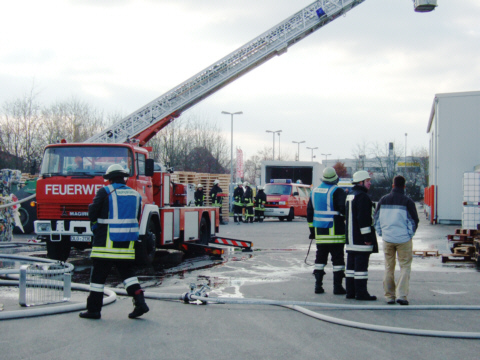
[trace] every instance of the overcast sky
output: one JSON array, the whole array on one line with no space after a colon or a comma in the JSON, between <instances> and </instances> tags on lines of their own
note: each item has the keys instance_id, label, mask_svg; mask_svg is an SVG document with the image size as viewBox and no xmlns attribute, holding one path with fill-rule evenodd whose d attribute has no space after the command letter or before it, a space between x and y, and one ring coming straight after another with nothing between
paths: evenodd
<instances>
[{"instance_id":1,"label":"overcast sky","mask_svg":"<svg viewBox=\"0 0 480 360\"><path fill-rule=\"evenodd\" d=\"M208 98L182 115L209 119L223 130L230 146L230 117L220 111L244 112L234 117L234 147L242 147L247 158L273 143L272 135L265 130L281 130L281 152L289 153L292 158L299 147L291 141L305 141L300 147L300 160L310 161L311 151L305 147L319 147L314 153L320 161L329 153L328 159L352 157L355 147L365 142L396 142L403 150L406 132L408 155L415 148L428 147L427 123L435 93L480 91L480 0L438 0L438 8L430 13L414 13L412 0L366 0L364 3L290 48L286 54L274 58ZM45 105L75 97L107 113L119 113L126 116L168 91L312 2L308 0L174 0L18 0L14 1L0 0L1 23L0 52L0 103L21 97L35 85L41 103ZM278 156L278 135L274 141Z\"/></svg>"}]
</instances>

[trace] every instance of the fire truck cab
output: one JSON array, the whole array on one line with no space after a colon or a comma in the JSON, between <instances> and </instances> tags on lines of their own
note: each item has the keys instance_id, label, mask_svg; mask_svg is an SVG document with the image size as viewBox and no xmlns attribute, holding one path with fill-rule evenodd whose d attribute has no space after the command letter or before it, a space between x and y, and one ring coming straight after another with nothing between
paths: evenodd
<instances>
[{"instance_id":1,"label":"fire truck cab","mask_svg":"<svg viewBox=\"0 0 480 360\"><path fill-rule=\"evenodd\" d=\"M281 221L292 221L295 216L306 217L308 202L312 186L300 183L292 183L292 179L272 179L269 184L266 184L264 191L267 196L265 207L265 217L277 217Z\"/></svg>"}]
</instances>

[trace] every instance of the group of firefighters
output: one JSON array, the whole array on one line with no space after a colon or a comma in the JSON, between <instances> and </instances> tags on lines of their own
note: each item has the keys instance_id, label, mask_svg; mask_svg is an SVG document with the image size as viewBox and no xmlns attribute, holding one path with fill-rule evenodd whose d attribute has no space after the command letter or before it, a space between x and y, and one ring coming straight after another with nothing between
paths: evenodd
<instances>
[{"instance_id":1,"label":"group of firefighters","mask_svg":"<svg viewBox=\"0 0 480 360\"><path fill-rule=\"evenodd\" d=\"M263 222L264 218L265 205L266 201L266 195L263 190L263 186L258 186L256 196L254 197L252 188L248 182L238 182L237 186L234 191L233 198L234 204L233 202L234 223L239 224L243 223ZM223 198L222 195L222 190L219 186L219 180L214 180L213 185L209 193L211 200L212 206L221 207ZM202 184L198 184L194 196L195 202L195 206L204 206L206 197L204 193L203 186ZM220 224L224 225L223 218L220 211ZM243 216L243 208L245 210Z\"/></svg>"},{"instance_id":2,"label":"group of firefighters","mask_svg":"<svg viewBox=\"0 0 480 360\"><path fill-rule=\"evenodd\" d=\"M370 187L370 177L367 171L358 171L353 176L353 187L347 196L344 190L337 186L338 178L335 169L328 167L323 172L322 183L313 190L307 208L307 218L310 228L310 239L315 239L317 248L314 272L315 278L315 294L324 293L323 282L328 255L332 257L334 294L345 295L347 299L366 300L377 300L367 290L369 254L379 252L373 221L373 204L367 194ZM139 239L139 222L141 211L141 195L126 185L126 178L130 175L119 164L109 166L104 176L108 184L97 192L88 212L94 234L91 255L93 262L90 283L90 291L87 301L87 310L79 314L81 318L100 319L106 278L112 267L116 267L122 279L128 295L132 297L134 310L127 316L132 319L138 318L149 311L142 289L134 271L135 249ZM403 194L405 179L398 175L394 180L394 188L391 194L381 199L375 215L375 224L383 224L376 230L386 238L391 235L392 222L396 224L395 236L406 238L410 260L401 263L402 273L397 290L399 297L396 302L402 305L407 305L408 283L411 259L411 240L418 224L418 216L413 202ZM239 183L234 192L234 220L238 225L242 220L242 208L245 207L245 222L253 223L255 214L259 222L263 221L263 214L266 197L261 186L258 190L255 200L249 182ZM393 250L393 266L389 266L384 285L389 304L395 304L394 254L397 250ZM214 206L222 206L222 191L216 179L209 194ZM205 200L201 184L195 194L196 206L202 206ZM379 215L380 204L389 212ZM401 245L403 240L394 241L392 246ZM347 252L347 262L345 270L344 248ZM342 280L346 276L346 290L342 285ZM400 232L400 223L405 229Z\"/></svg>"}]
</instances>

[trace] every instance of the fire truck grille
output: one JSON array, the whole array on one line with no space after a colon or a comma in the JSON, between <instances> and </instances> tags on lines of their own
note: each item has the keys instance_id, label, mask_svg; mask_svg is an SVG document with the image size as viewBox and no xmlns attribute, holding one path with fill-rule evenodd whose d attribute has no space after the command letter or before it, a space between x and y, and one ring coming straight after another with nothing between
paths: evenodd
<instances>
[{"instance_id":1,"label":"fire truck grille","mask_svg":"<svg viewBox=\"0 0 480 360\"><path fill-rule=\"evenodd\" d=\"M63 205L53 204L38 204L37 213L39 219L55 219L76 220L74 219L83 220L88 219L88 205L79 205L67 204Z\"/></svg>"}]
</instances>

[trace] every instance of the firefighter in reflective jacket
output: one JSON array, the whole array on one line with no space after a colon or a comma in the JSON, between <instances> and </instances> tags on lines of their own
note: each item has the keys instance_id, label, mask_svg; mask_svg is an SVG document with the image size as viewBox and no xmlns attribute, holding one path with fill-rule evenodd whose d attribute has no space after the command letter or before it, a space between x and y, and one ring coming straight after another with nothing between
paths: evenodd
<instances>
[{"instance_id":1,"label":"firefighter in reflective jacket","mask_svg":"<svg viewBox=\"0 0 480 360\"><path fill-rule=\"evenodd\" d=\"M229 224L223 221L222 210L223 197L218 194L222 194L222 190L219 185L219 180L215 179L213 183L213 186L210 191L209 195L210 197L212 202L212 206L218 207L219 209L219 216L220 224L223 225Z\"/></svg>"},{"instance_id":2,"label":"firefighter in reflective jacket","mask_svg":"<svg viewBox=\"0 0 480 360\"><path fill-rule=\"evenodd\" d=\"M244 192L243 201L245 208L245 223L249 223L247 222L253 223L254 221L254 203L253 192L248 182L244 182L245 191Z\"/></svg>"},{"instance_id":3,"label":"firefighter in reflective jacket","mask_svg":"<svg viewBox=\"0 0 480 360\"><path fill-rule=\"evenodd\" d=\"M258 190L257 194L255 198L255 220L259 222L263 222L264 218L265 207L266 199L266 195L263 190L263 186L258 186Z\"/></svg>"},{"instance_id":4,"label":"firefighter in reflective jacket","mask_svg":"<svg viewBox=\"0 0 480 360\"><path fill-rule=\"evenodd\" d=\"M339 179L334 168L328 167L323 170L322 183L312 191L307 207L307 219L310 229L310 239L315 239L317 249L314 269L313 273L315 277L315 294L324 293L323 285L324 269L327 263L328 256L330 253L333 267L333 293L337 295L342 294L346 294L346 290L342 287L342 280L345 276L345 261L344 257L345 235L345 224L344 220L346 195L344 190L336 185Z\"/></svg>"},{"instance_id":5,"label":"firefighter in reflective jacket","mask_svg":"<svg viewBox=\"0 0 480 360\"><path fill-rule=\"evenodd\" d=\"M240 182L238 182L237 186L234 191L234 206L233 210L234 214L234 222L237 224L241 224L242 220L243 198L244 193L243 184Z\"/></svg>"},{"instance_id":6,"label":"firefighter in reflective jacket","mask_svg":"<svg viewBox=\"0 0 480 360\"><path fill-rule=\"evenodd\" d=\"M204 205L205 197L204 193L203 186L202 184L198 184L197 187L197 189L194 194L195 204L195 206L202 206Z\"/></svg>"},{"instance_id":7,"label":"firefighter in reflective jacket","mask_svg":"<svg viewBox=\"0 0 480 360\"><path fill-rule=\"evenodd\" d=\"M134 244L139 238L139 221L141 210L141 196L134 190L125 185L124 178L130 175L121 165L116 164L110 166L103 177L110 183L99 190L89 207L89 216L94 234L91 254L92 264L90 283L90 291L87 301L87 311L79 314L81 318L101 319L101 313L105 283L112 266L116 267L122 279L128 295L133 296L134 310L127 317L136 318L149 311L139 282L134 272L135 249Z\"/></svg>"},{"instance_id":8,"label":"firefighter in reflective jacket","mask_svg":"<svg viewBox=\"0 0 480 360\"><path fill-rule=\"evenodd\" d=\"M346 284L347 298L359 300L376 300L376 296L372 296L367 292L368 268L370 253L378 253L378 247L375 230L373 224L373 213L374 209L373 204L367 193L370 187L370 176L367 171L362 170L354 173L352 182L354 185L346 199L346 249L347 255Z\"/></svg>"}]
</instances>

